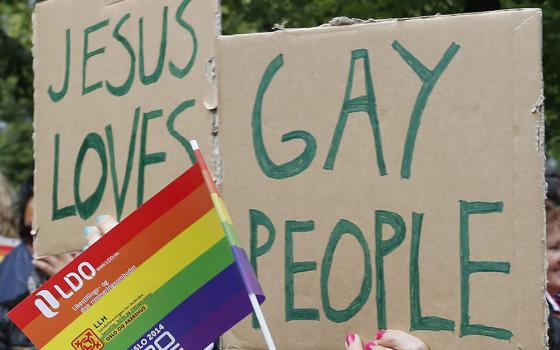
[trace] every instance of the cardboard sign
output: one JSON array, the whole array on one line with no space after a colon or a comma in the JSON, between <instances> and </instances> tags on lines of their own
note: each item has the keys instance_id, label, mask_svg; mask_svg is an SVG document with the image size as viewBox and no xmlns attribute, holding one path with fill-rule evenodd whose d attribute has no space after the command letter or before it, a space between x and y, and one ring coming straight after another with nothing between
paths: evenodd
<instances>
[{"instance_id":1,"label":"cardboard sign","mask_svg":"<svg viewBox=\"0 0 560 350\"><path fill-rule=\"evenodd\" d=\"M148 349L157 350L203 349L239 321L252 312L249 293L255 294L259 302L264 301L264 297L243 249L235 245L237 241L224 205L210 177L201 155L197 149L197 163L114 228L8 313L10 317L38 348L48 350L72 349L79 350L97 350Z\"/></svg>"},{"instance_id":2,"label":"cardboard sign","mask_svg":"<svg viewBox=\"0 0 560 350\"><path fill-rule=\"evenodd\" d=\"M351 330L371 339L379 328L410 330L435 349L543 349L545 343L543 165L541 38L541 14L539 10L511 11L387 21L371 24L283 31L220 38L218 50L221 154L224 166L223 194L242 240L250 245L251 258L268 299L263 308L279 349L343 349L345 333ZM225 349L265 349L262 338L249 319L224 338Z\"/></svg>"},{"instance_id":3,"label":"cardboard sign","mask_svg":"<svg viewBox=\"0 0 560 350\"><path fill-rule=\"evenodd\" d=\"M138 0L115 1L93 0L89 1L57 0L37 4L34 20L35 121L35 157L36 195L34 224L39 227L35 248L38 255L71 251L82 248L86 241L80 232L85 220L91 220L99 213L108 213L123 218L193 164L194 157L187 140L197 138L203 150L211 151L212 114L206 109L215 107L215 96L209 60L213 58L216 27L217 2L204 0L180 0L160 1Z\"/></svg>"}]
</instances>

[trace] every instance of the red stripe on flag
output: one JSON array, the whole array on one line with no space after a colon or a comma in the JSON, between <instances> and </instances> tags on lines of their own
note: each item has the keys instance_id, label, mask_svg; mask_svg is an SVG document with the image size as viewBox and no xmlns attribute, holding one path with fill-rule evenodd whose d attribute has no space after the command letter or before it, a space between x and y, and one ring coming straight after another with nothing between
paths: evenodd
<instances>
[{"instance_id":1,"label":"red stripe on flag","mask_svg":"<svg viewBox=\"0 0 560 350\"><path fill-rule=\"evenodd\" d=\"M6 255L16 247L8 246L0 246L0 256L4 256Z\"/></svg>"},{"instance_id":2,"label":"red stripe on flag","mask_svg":"<svg viewBox=\"0 0 560 350\"><path fill-rule=\"evenodd\" d=\"M199 148L194 151L197 161L197 163L200 168L205 181L207 186L208 186L210 192L218 194L219 193L216 187L210 172L205 162L201 152Z\"/></svg>"}]
</instances>

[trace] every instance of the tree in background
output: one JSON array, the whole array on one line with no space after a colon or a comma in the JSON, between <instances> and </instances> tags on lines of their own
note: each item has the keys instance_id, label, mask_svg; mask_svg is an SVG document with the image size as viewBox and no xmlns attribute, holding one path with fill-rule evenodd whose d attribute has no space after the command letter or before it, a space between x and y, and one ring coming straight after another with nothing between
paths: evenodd
<instances>
[{"instance_id":1,"label":"tree in background","mask_svg":"<svg viewBox=\"0 0 560 350\"><path fill-rule=\"evenodd\" d=\"M543 55L546 107L546 144L551 154L560 159L560 59L560 0L296 0L222 0L224 34L266 31L270 31L274 25L286 22L288 27L310 27L319 25L336 16L344 16L360 18L393 18L480 11L521 7L539 7L543 9L544 31L543 35L544 47ZM36 0L0 0L0 168L16 186L33 172L32 144L33 86L32 82L31 33L30 5L34 4Z\"/></svg>"},{"instance_id":2,"label":"tree in background","mask_svg":"<svg viewBox=\"0 0 560 350\"><path fill-rule=\"evenodd\" d=\"M0 169L14 185L18 185L31 175L33 168L32 145L33 87L33 80L31 48L31 10L27 4L21 1L11 0L3 0L0 4Z\"/></svg>"}]
</instances>

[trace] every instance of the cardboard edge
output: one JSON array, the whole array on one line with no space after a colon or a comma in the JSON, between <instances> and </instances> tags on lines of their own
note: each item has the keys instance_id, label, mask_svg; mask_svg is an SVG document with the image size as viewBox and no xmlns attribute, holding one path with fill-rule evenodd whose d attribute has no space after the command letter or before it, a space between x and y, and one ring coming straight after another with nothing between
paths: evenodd
<instances>
[{"instance_id":1,"label":"cardboard edge","mask_svg":"<svg viewBox=\"0 0 560 350\"><path fill-rule=\"evenodd\" d=\"M105 0L105 6L110 6L120 2L124 1L126 0Z\"/></svg>"},{"instance_id":2,"label":"cardboard edge","mask_svg":"<svg viewBox=\"0 0 560 350\"><path fill-rule=\"evenodd\" d=\"M514 70L513 95L516 99L516 88L527 85L525 76L529 74L537 74L537 80L536 85L530 88L536 88L535 95L526 97L527 108L523 110L514 110L514 128L523 127L521 118L526 115L528 120L531 120L535 128L533 144L536 150L534 164L539 164L538 173L541 191L540 198L523 198L519 193L518 186L514 186L514 201L538 201L541 218L541 243L539 248L542 254L543 262L541 277L542 296L540 302L542 310L542 328L544 332L538 336L542 339L542 349L547 348L548 342L548 334L547 336L549 310L544 296L547 282L546 273L547 268L546 249L546 216L543 202L546 198L546 184L544 174L545 155L544 146L544 89L542 59L542 9L527 9L527 16L512 27L513 39L513 66L522 65L523 54L538 62L538 72L523 72ZM523 178L527 172L527 164L516 163L514 167L514 176ZM533 41L527 41L525 37L524 28L527 32L536 30L538 38ZM526 234L525 228L520 225L519 220L514 221L516 235ZM515 159L518 159L517 155L524 151L519 149L514 136L513 144ZM513 217L523 217L522 213L516 212ZM524 315L515 315L519 319ZM519 349L525 348L518 344ZM535 44L539 49L534 50ZM538 54L537 58L532 54ZM518 284L519 288L524 287Z\"/></svg>"},{"instance_id":3,"label":"cardboard edge","mask_svg":"<svg viewBox=\"0 0 560 350\"><path fill-rule=\"evenodd\" d=\"M34 180L34 189L33 206L35 209L33 214L32 225L34 234L33 241L34 248L33 257L38 258L53 255L53 252L42 244L42 237L40 234L40 224L38 218L37 188L38 168L37 163L38 159L37 154L37 149L39 121L38 114L40 114L37 108L34 108L33 127L33 152L34 168L33 172ZM33 84L33 96L34 106L37 106L41 96L38 92L37 74L34 73L39 71L40 60L39 49L39 35L40 31L38 30L40 17L42 16L41 11L46 8L52 6L59 6L59 3L67 0L50 0L42 2L38 2L35 6L32 16L32 45L31 49L32 55L32 68L34 75ZM72 253L78 252L78 250L66 250L58 254Z\"/></svg>"},{"instance_id":4,"label":"cardboard edge","mask_svg":"<svg viewBox=\"0 0 560 350\"><path fill-rule=\"evenodd\" d=\"M33 96L34 106L36 106L39 98L37 83L37 79L35 74L38 70L39 61L38 48L39 37L38 24L38 11L47 4L38 3L36 6L32 14L32 46L31 50L32 56L32 69L34 74L33 85ZM33 175L35 179L37 176L37 133L38 127L37 108L34 108L33 129L32 137L33 149L33 158L34 164ZM33 232L35 232L34 241L38 240L37 211L34 211L32 221ZM33 196L33 207L38 209L36 196ZM34 181L33 190L36 194L36 181ZM38 253L34 251L34 255Z\"/></svg>"},{"instance_id":5,"label":"cardboard edge","mask_svg":"<svg viewBox=\"0 0 560 350\"><path fill-rule=\"evenodd\" d=\"M466 13L444 14L446 15L438 14L424 16L401 18L375 19L362 20L358 19L351 19L349 20L356 22L352 24L340 25L336 25L323 24L315 27L301 28L287 28L283 27L279 30L272 32L235 34L219 36L224 40L228 40L229 37L248 36L293 35L295 36L312 33L320 34L322 33L343 30L356 30L363 26L386 25L422 20L441 19L459 17L468 17L486 15L497 15L508 14L514 12L523 12L542 11L538 8L516 8L514 9L508 9L492 11Z\"/></svg>"},{"instance_id":6,"label":"cardboard edge","mask_svg":"<svg viewBox=\"0 0 560 350\"><path fill-rule=\"evenodd\" d=\"M220 189L224 181L223 170L223 163L220 151L220 137L219 133L220 125L220 119L219 108L220 104L219 81L219 66L217 62L219 54L219 39L222 34L222 23L221 0L216 0L216 6L215 28L214 49L214 57L209 58L207 66L209 65L212 76L211 82L213 89L213 103L208 108L212 116L211 143L211 156L212 170L214 177L216 186Z\"/></svg>"}]
</instances>

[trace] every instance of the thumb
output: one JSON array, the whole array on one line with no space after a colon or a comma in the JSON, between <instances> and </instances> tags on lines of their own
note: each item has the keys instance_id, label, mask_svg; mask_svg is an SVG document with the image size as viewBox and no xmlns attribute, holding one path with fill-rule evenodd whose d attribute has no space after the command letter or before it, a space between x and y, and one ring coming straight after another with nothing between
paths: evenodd
<instances>
[{"instance_id":1,"label":"thumb","mask_svg":"<svg viewBox=\"0 0 560 350\"><path fill-rule=\"evenodd\" d=\"M376 335L376 340L378 344L392 349L399 350L429 350L428 346L423 342L419 339L405 332L398 330L381 330Z\"/></svg>"},{"instance_id":2,"label":"thumb","mask_svg":"<svg viewBox=\"0 0 560 350\"><path fill-rule=\"evenodd\" d=\"M114 217L107 215L101 215L96 218L96 224L102 233L102 234L106 234L118 224Z\"/></svg>"},{"instance_id":3,"label":"thumb","mask_svg":"<svg viewBox=\"0 0 560 350\"><path fill-rule=\"evenodd\" d=\"M353 332L349 332L346 337L346 349L349 350L363 350L363 345L361 340L359 336Z\"/></svg>"}]
</instances>

